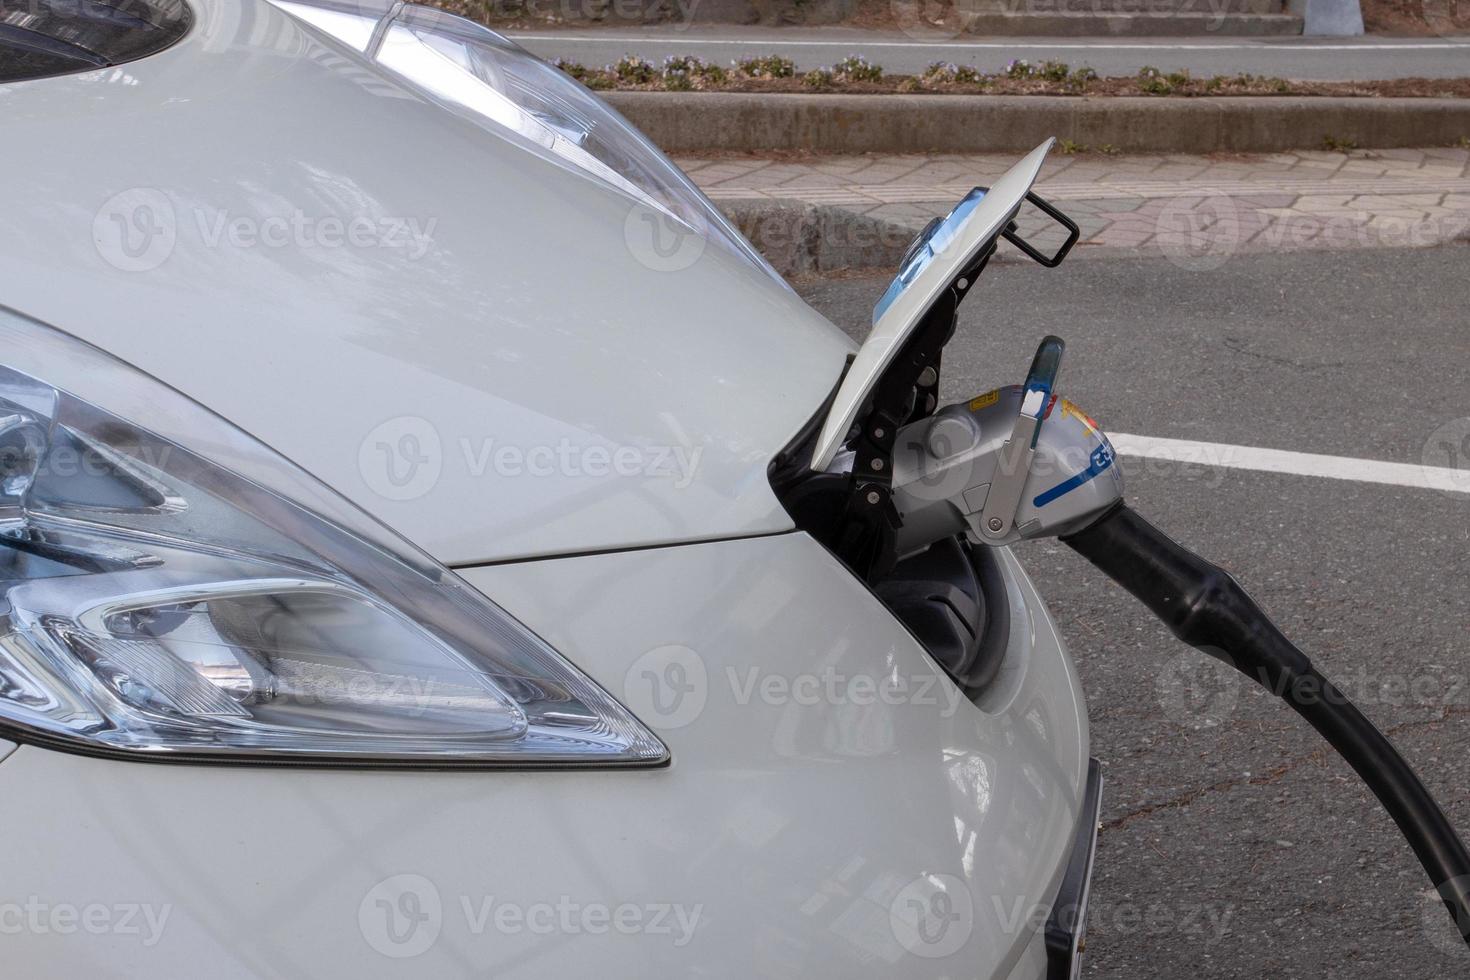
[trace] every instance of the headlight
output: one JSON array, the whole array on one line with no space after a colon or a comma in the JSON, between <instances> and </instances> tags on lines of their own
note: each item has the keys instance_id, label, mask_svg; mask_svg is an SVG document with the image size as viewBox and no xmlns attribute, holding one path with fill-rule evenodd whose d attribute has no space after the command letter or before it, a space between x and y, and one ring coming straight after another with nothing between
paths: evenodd
<instances>
[{"instance_id":1,"label":"headlight","mask_svg":"<svg viewBox=\"0 0 1470 980\"><path fill-rule=\"evenodd\" d=\"M474 22L432 8L373 0L271 0L277 7L352 46L432 96L553 161L608 184L759 268L785 286L785 282L673 163L608 104L561 71L540 60L506 38Z\"/></svg>"},{"instance_id":2,"label":"headlight","mask_svg":"<svg viewBox=\"0 0 1470 980\"><path fill-rule=\"evenodd\" d=\"M0 695L0 734L65 748L144 758L387 764L653 764L667 757L661 742L598 686L483 596L274 452L160 382L56 330L0 308Z\"/></svg>"}]
</instances>

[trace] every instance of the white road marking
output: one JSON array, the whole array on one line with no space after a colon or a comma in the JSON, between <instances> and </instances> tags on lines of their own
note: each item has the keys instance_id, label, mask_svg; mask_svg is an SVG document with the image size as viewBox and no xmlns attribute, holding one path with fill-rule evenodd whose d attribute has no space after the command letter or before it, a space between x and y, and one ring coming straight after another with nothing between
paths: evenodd
<instances>
[{"instance_id":1,"label":"white road marking","mask_svg":"<svg viewBox=\"0 0 1470 980\"><path fill-rule=\"evenodd\" d=\"M1244 43L1148 44L1108 43L1093 44L1021 42L919 41L876 41L853 37L836 40L807 40L712 38L684 35L672 38L621 34L607 36L555 34L526 34L509 32L505 35L516 41L539 41L590 44L615 44L619 41L675 45L699 44L760 47L839 47L931 49L935 47L1012 50L1022 48L1045 50L1130 50L1153 51L1234 50L1337 51L1457 50L1470 48L1470 42L1330 44Z\"/></svg>"},{"instance_id":2,"label":"white road marking","mask_svg":"<svg viewBox=\"0 0 1470 980\"><path fill-rule=\"evenodd\" d=\"M1231 468L1470 494L1470 470L1324 455L1282 450L1117 433L1108 435L1114 447L1120 455L1215 467Z\"/></svg>"}]
</instances>

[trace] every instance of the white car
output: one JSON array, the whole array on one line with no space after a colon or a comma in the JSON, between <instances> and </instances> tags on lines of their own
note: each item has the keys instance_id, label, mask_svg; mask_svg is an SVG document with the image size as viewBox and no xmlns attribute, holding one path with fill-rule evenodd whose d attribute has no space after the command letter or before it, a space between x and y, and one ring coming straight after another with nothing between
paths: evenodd
<instances>
[{"instance_id":1,"label":"white car","mask_svg":"<svg viewBox=\"0 0 1470 980\"><path fill-rule=\"evenodd\" d=\"M846 443L931 302L911 264L862 353L794 293L676 168L605 105L560 72L475 24L417 5L244 0L38 0L0 10L0 243L0 502L6 625L0 644L0 955L6 976L974 978L1068 977L1076 970L1099 795L1077 676L1042 602L1009 552L948 539L889 568L840 560L844 474L865 451ZM1004 228L1041 166L1041 147L963 218L966 255Z\"/></svg>"}]
</instances>

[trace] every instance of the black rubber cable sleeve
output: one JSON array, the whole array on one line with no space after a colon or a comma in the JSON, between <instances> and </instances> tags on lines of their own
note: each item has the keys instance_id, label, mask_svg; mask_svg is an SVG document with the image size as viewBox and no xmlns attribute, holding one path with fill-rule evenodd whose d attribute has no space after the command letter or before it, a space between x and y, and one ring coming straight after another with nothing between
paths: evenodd
<instances>
[{"instance_id":1,"label":"black rubber cable sleeve","mask_svg":"<svg viewBox=\"0 0 1470 980\"><path fill-rule=\"evenodd\" d=\"M1177 543L1127 506L1120 504L1086 529L1061 539L1152 610L1180 640L1229 664L1287 702L1353 767L1391 816L1423 866L1453 917L1462 938L1470 945L1470 854L1434 798L1388 739L1284 635L1229 573Z\"/></svg>"}]
</instances>

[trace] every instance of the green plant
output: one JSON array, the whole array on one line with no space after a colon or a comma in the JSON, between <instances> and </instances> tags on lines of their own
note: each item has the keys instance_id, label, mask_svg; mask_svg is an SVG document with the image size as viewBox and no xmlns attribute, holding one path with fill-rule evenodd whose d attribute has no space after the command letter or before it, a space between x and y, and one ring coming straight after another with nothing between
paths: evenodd
<instances>
[{"instance_id":1,"label":"green plant","mask_svg":"<svg viewBox=\"0 0 1470 980\"><path fill-rule=\"evenodd\" d=\"M982 85L987 83L988 79L976 69L970 66L961 66L951 63L936 62L928 66L918 79L921 85L963 84Z\"/></svg>"},{"instance_id":2,"label":"green plant","mask_svg":"<svg viewBox=\"0 0 1470 980\"><path fill-rule=\"evenodd\" d=\"M1455 145L1459 148L1466 149L1470 149L1470 136L1462 136L1456 141Z\"/></svg>"},{"instance_id":3,"label":"green plant","mask_svg":"<svg viewBox=\"0 0 1470 980\"><path fill-rule=\"evenodd\" d=\"M635 56L624 56L612 65L608 66L607 70L610 75L619 82L630 84L649 84L659 77L658 70L649 62Z\"/></svg>"},{"instance_id":4,"label":"green plant","mask_svg":"<svg viewBox=\"0 0 1470 980\"><path fill-rule=\"evenodd\" d=\"M695 88L723 84L726 79L726 71L719 66L707 63L697 57L691 56L670 56L664 60L661 72L665 88L672 90L690 90Z\"/></svg>"},{"instance_id":5,"label":"green plant","mask_svg":"<svg viewBox=\"0 0 1470 980\"><path fill-rule=\"evenodd\" d=\"M1324 150L1332 152L1341 152L1346 153L1358 149L1357 144L1353 141L1349 139L1342 139L1330 134L1323 137L1321 146Z\"/></svg>"},{"instance_id":6,"label":"green plant","mask_svg":"<svg viewBox=\"0 0 1470 980\"><path fill-rule=\"evenodd\" d=\"M553 66L575 79L583 83L594 73L580 63L558 58L553 62Z\"/></svg>"},{"instance_id":7,"label":"green plant","mask_svg":"<svg viewBox=\"0 0 1470 980\"><path fill-rule=\"evenodd\" d=\"M1072 71L1063 84L1070 91L1079 92L1085 90L1091 82L1096 81L1098 77L1097 72L1089 67L1083 67Z\"/></svg>"},{"instance_id":8,"label":"green plant","mask_svg":"<svg viewBox=\"0 0 1470 980\"><path fill-rule=\"evenodd\" d=\"M745 59L735 62L736 71L748 77L774 79L795 77L795 63L790 59L779 56L772 55Z\"/></svg>"},{"instance_id":9,"label":"green plant","mask_svg":"<svg viewBox=\"0 0 1470 980\"><path fill-rule=\"evenodd\" d=\"M1139 88L1144 94L1159 95L1173 94L1174 88L1166 75L1158 69L1151 66L1145 66L1138 71L1137 80Z\"/></svg>"},{"instance_id":10,"label":"green plant","mask_svg":"<svg viewBox=\"0 0 1470 980\"><path fill-rule=\"evenodd\" d=\"M801 79L804 86L818 90L830 89L834 82L834 74L830 69L819 68L806 72Z\"/></svg>"},{"instance_id":11,"label":"green plant","mask_svg":"<svg viewBox=\"0 0 1470 980\"><path fill-rule=\"evenodd\" d=\"M1066 81L1071 73L1070 67L1065 62L1050 60L1043 62L1036 70L1035 74L1043 80L1054 82L1061 82Z\"/></svg>"},{"instance_id":12,"label":"green plant","mask_svg":"<svg viewBox=\"0 0 1470 980\"><path fill-rule=\"evenodd\" d=\"M1024 59L1017 59L1009 62L1004 70L1004 75L1009 78L1023 80L1035 77L1037 69Z\"/></svg>"},{"instance_id":13,"label":"green plant","mask_svg":"<svg viewBox=\"0 0 1470 980\"><path fill-rule=\"evenodd\" d=\"M860 55L851 55L834 64L830 72L834 77L845 81L864 82L877 82L882 78L883 72L882 68L869 62Z\"/></svg>"}]
</instances>

